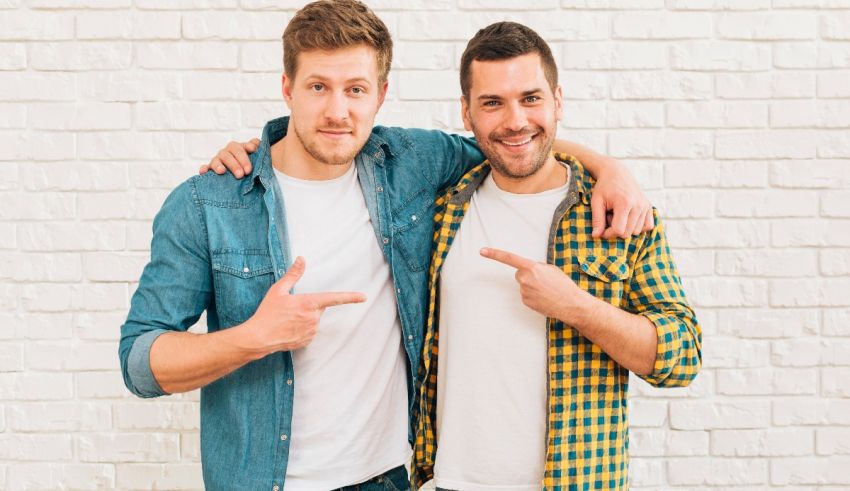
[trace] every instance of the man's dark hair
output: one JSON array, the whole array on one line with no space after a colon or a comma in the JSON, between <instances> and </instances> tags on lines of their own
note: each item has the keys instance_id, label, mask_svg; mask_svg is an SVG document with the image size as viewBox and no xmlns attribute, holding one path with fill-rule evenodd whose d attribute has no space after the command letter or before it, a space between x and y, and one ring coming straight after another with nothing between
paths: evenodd
<instances>
[{"instance_id":1,"label":"man's dark hair","mask_svg":"<svg viewBox=\"0 0 850 491\"><path fill-rule=\"evenodd\" d=\"M471 87L471 66L473 61L494 61L510 59L526 54L537 53L540 57L545 76L553 93L558 83L558 76L557 67L549 46L535 31L519 23L505 21L492 24L480 30L476 34L469 42L461 58L460 80L463 97L468 100Z\"/></svg>"}]
</instances>

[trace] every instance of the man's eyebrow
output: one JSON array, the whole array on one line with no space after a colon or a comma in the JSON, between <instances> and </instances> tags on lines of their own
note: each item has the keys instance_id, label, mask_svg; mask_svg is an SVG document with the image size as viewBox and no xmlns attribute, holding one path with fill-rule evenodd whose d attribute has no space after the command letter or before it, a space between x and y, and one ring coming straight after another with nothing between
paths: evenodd
<instances>
[{"instance_id":1,"label":"man's eyebrow","mask_svg":"<svg viewBox=\"0 0 850 491\"><path fill-rule=\"evenodd\" d=\"M353 77L355 78L347 79L344 83L348 84L349 83L362 83L368 85L372 85L368 78L364 77ZM314 79L322 81L326 81L331 80L327 77L319 74L311 74L306 77L307 80Z\"/></svg>"},{"instance_id":2,"label":"man's eyebrow","mask_svg":"<svg viewBox=\"0 0 850 491\"><path fill-rule=\"evenodd\" d=\"M490 94L483 94L478 96L477 100L498 100L503 98L502 96ZM529 90L523 91L521 94L522 97L525 97L543 92L543 88L535 88Z\"/></svg>"}]
</instances>

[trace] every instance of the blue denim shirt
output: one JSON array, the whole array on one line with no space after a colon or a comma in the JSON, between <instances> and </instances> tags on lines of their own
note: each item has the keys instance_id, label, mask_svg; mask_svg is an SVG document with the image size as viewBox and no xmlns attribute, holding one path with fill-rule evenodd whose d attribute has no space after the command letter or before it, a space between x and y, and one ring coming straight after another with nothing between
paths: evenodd
<instances>
[{"instance_id":1,"label":"blue denim shirt","mask_svg":"<svg viewBox=\"0 0 850 491\"><path fill-rule=\"evenodd\" d=\"M279 118L266 124L258 151L251 155L253 172L241 180L211 172L190 178L171 193L154 220L151 260L145 268L120 337L119 355L125 385L139 397L157 397L165 394L152 375L149 359L151 345L159 335L169 331L187 331L206 310L208 333L242 323L252 316L270 286L284 274L293 260L288 245L286 214L271 164L270 147L287 133L288 118ZM376 127L354 161L377 240L392 272L402 330L402 340L408 359L409 405L411 409L422 345L427 302L427 274L430 258L435 195L484 159L473 140L436 131ZM294 386L292 358L290 352L278 352L244 366L201 389L201 447L205 486L212 490L283 488L287 465L291 428Z\"/></svg>"}]
</instances>

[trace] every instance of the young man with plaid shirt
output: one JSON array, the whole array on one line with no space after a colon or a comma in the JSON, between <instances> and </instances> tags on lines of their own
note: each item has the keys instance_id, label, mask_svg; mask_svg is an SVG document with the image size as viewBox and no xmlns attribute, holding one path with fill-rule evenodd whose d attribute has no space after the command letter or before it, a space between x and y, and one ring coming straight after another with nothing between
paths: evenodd
<instances>
[{"instance_id":1,"label":"young man with plaid shirt","mask_svg":"<svg viewBox=\"0 0 850 491\"><path fill-rule=\"evenodd\" d=\"M461 61L462 110L466 130L472 130L487 160L466 175L437 200L428 319L420 371L418 417L412 478L415 489L433 477L439 490L628 489L628 424L627 397L629 370L656 387L688 386L701 366L701 332L681 285L656 211L653 229L626 239L592 237L591 193L594 181L575 158L550 152L564 100L549 46L532 30L516 23L503 22L486 27L469 42Z\"/></svg>"}]
</instances>

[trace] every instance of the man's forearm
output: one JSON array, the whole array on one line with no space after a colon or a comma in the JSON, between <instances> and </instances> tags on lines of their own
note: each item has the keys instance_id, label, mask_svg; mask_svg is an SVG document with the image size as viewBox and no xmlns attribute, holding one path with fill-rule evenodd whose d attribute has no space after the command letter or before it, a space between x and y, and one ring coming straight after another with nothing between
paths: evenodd
<instances>
[{"instance_id":1,"label":"man's forearm","mask_svg":"<svg viewBox=\"0 0 850 491\"><path fill-rule=\"evenodd\" d=\"M197 334L186 332L170 332L160 335L151 346L150 355L150 367L156 381L166 393L176 393L190 391L207 385L248 363L266 355L250 343L249 332L245 323L225 330L207 334Z\"/></svg>"},{"instance_id":2,"label":"man's forearm","mask_svg":"<svg viewBox=\"0 0 850 491\"><path fill-rule=\"evenodd\" d=\"M564 322L575 328L583 335L599 347L620 365L639 375L651 374L655 363L657 344L657 336L654 324L645 317L627 312L588 294L584 308L576 309Z\"/></svg>"},{"instance_id":3,"label":"man's forearm","mask_svg":"<svg viewBox=\"0 0 850 491\"><path fill-rule=\"evenodd\" d=\"M560 153L565 153L573 156L581 162L583 167L595 178L599 179L599 173L611 166L619 165L616 161L589 148L577 143L566 140L556 139L553 145L553 151Z\"/></svg>"}]
</instances>

